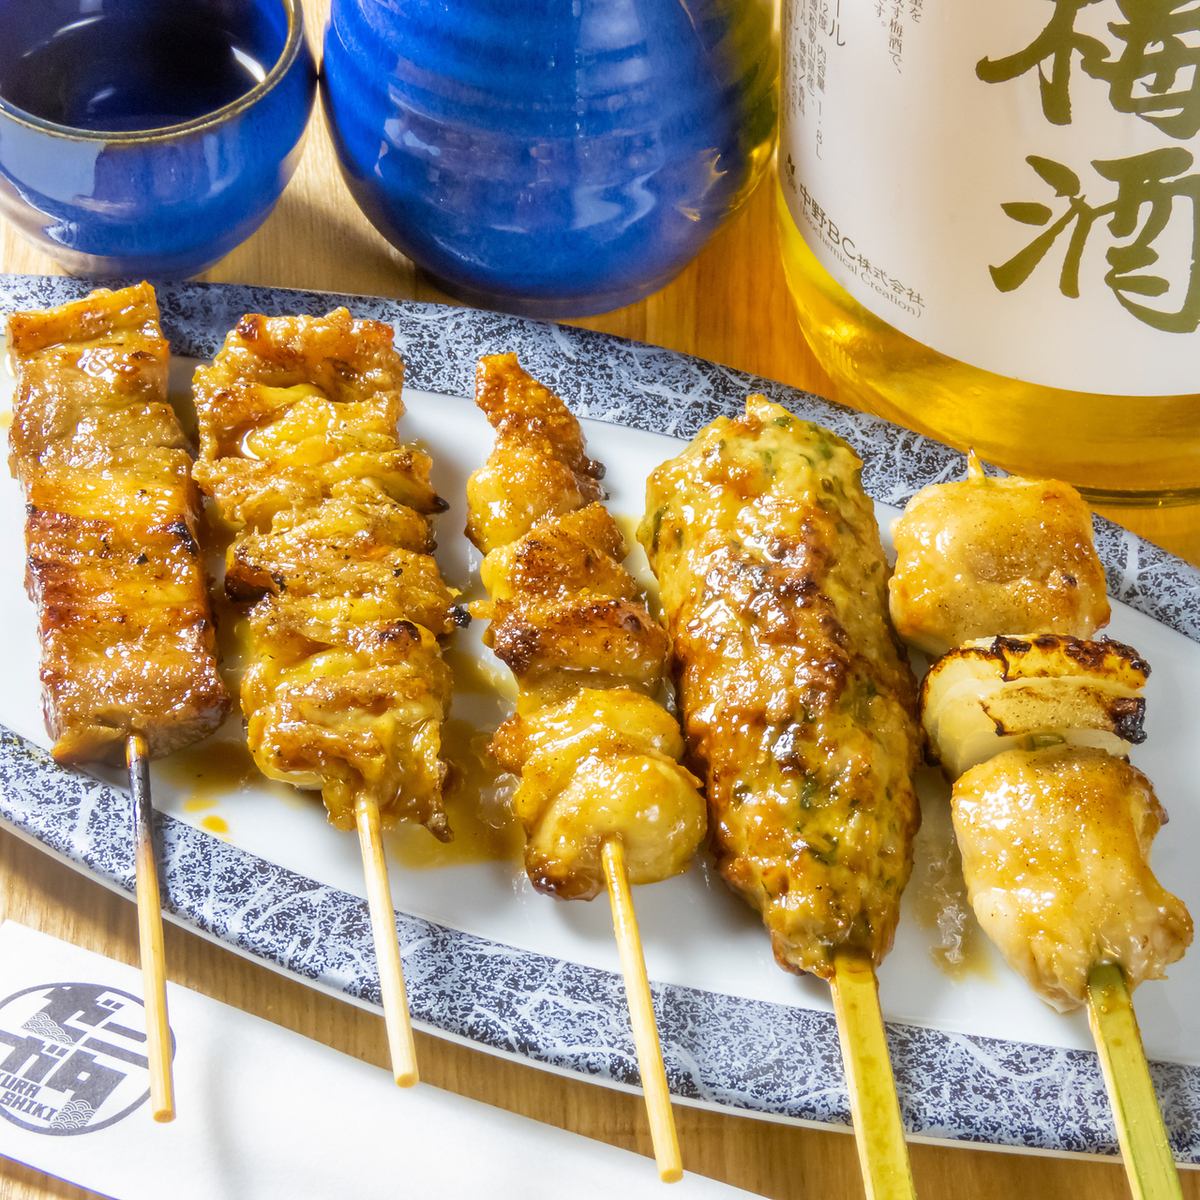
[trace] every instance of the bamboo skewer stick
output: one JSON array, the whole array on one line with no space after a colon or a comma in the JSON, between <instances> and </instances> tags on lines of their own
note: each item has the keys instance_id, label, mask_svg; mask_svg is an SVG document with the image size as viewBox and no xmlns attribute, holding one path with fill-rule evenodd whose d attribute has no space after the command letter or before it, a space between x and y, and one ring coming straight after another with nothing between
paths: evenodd
<instances>
[{"instance_id":1,"label":"bamboo skewer stick","mask_svg":"<svg viewBox=\"0 0 1200 1200\"><path fill-rule=\"evenodd\" d=\"M398 1087L411 1087L419 1081L414 1038L395 924L395 917L383 846L378 804L361 797L356 803L356 821L367 891L368 907L380 978L382 1000L394 1081Z\"/></svg>"},{"instance_id":2,"label":"bamboo skewer stick","mask_svg":"<svg viewBox=\"0 0 1200 1200\"><path fill-rule=\"evenodd\" d=\"M1093 967L1088 976L1088 1010L1089 1022L1100 1059L1133 1200L1182 1200L1181 1186L1154 1089L1124 973L1118 965L1106 964Z\"/></svg>"},{"instance_id":3,"label":"bamboo skewer stick","mask_svg":"<svg viewBox=\"0 0 1200 1200\"><path fill-rule=\"evenodd\" d=\"M132 734L126 739L125 750L134 814L136 899L139 936L139 951L143 982L152 1117L156 1122L170 1122L176 1117L172 1068L172 1051L167 1009L165 961L159 882L153 832L153 809L149 776L148 748L142 735Z\"/></svg>"},{"instance_id":4,"label":"bamboo skewer stick","mask_svg":"<svg viewBox=\"0 0 1200 1200\"><path fill-rule=\"evenodd\" d=\"M871 962L862 955L840 950L835 956L831 986L859 1158L867 1200L914 1200L915 1192L879 1001L876 977Z\"/></svg>"},{"instance_id":5,"label":"bamboo skewer stick","mask_svg":"<svg viewBox=\"0 0 1200 1200\"><path fill-rule=\"evenodd\" d=\"M682 1178L682 1164L666 1075L642 946L628 878L624 848L619 838L610 838L603 843L601 857L609 895L635 1045L656 1162L661 1180L667 1184Z\"/></svg>"}]
</instances>

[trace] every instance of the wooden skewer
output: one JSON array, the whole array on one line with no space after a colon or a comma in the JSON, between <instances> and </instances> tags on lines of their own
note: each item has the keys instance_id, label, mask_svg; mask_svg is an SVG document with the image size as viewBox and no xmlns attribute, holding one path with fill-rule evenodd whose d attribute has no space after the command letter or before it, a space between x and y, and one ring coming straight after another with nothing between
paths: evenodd
<instances>
[{"instance_id":1,"label":"wooden skewer","mask_svg":"<svg viewBox=\"0 0 1200 1200\"><path fill-rule=\"evenodd\" d=\"M367 892L368 906L380 978L382 999L394 1081L398 1087L413 1087L419 1080L414 1039L395 924L395 916L383 847L379 809L373 801L361 797L356 803L356 820Z\"/></svg>"},{"instance_id":2,"label":"wooden skewer","mask_svg":"<svg viewBox=\"0 0 1200 1200\"><path fill-rule=\"evenodd\" d=\"M152 1117L157 1122L171 1122L175 1116L171 1042L167 1008L165 962L159 882L153 832L153 810L150 785L148 748L142 735L132 734L126 738L125 751L134 812L136 897L139 934L139 950L143 981Z\"/></svg>"},{"instance_id":3,"label":"wooden skewer","mask_svg":"<svg viewBox=\"0 0 1200 1200\"><path fill-rule=\"evenodd\" d=\"M628 878L624 848L619 838L609 838L602 846L601 857L613 915L614 931L618 947L639 1068L655 1156L661 1181L668 1183L682 1179L682 1164L666 1075L642 946Z\"/></svg>"},{"instance_id":4,"label":"wooden skewer","mask_svg":"<svg viewBox=\"0 0 1200 1200\"><path fill-rule=\"evenodd\" d=\"M1088 1017L1106 1083L1133 1200L1182 1200L1181 1186L1154 1089L1124 973L1118 965L1106 964L1093 967L1088 976Z\"/></svg>"},{"instance_id":5,"label":"wooden skewer","mask_svg":"<svg viewBox=\"0 0 1200 1200\"><path fill-rule=\"evenodd\" d=\"M867 1200L914 1200L915 1192L878 996L877 983L872 963L863 954L841 950L835 955L832 992L859 1158Z\"/></svg>"}]
</instances>

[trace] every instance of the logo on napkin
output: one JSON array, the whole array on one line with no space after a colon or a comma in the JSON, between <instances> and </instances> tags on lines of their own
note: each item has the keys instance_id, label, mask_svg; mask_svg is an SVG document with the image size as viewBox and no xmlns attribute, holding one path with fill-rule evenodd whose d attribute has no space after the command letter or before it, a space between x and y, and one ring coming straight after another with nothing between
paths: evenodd
<instances>
[{"instance_id":1,"label":"logo on napkin","mask_svg":"<svg viewBox=\"0 0 1200 1200\"><path fill-rule=\"evenodd\" d=\"M53 983L22 989L0 1002L0 1116L25 1129L55 1136L80 1134L104 1128L128 1116L149 1098L144 1009L140 999L121 990L88 983Z\"/></svg>"}]
</instances>

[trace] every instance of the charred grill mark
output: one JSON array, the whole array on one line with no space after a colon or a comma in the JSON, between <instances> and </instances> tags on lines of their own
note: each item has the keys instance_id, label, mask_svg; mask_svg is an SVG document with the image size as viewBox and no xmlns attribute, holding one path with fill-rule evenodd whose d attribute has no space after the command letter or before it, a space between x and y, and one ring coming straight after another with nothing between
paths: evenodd
<instances>
[{"instance_id":1,"label":"charred grill mark","mask_svg":"<svg viewBox=\"0 0 1200 1200\"><path fill-rule=\"evenodd\" d=\"M1102 670L1113 656L1142 676L1149 677L1151 670L1150 665L1132 646L1104 637L1089 641L1066 635L1042 634L1028 639L999 636L986 646L974 647L959 652L995 661L1002 667L1002 678L1007 681L1017 677L1009 674L1008 667L1010 660L1018 660L1030 651L1031 647L1046 651L1059 651L1086 671L1091 672Z\"/></svg>"},{"instance_id":2,"label":"charred grill mark","mask_svg":"<svg viewBox=\"0 0 1200 1200\"><path fill-rule=\"evenodd\" d=\"M170 522L165 528L166 533L180 542L190 556L199 557L200 550L187 521L181 517Z\"/></svg>"},{"instance_id":3,"label":"charred grill mark","mask_svg":"<svg viewBox=\"0 0 1200 1200\"><path fill-rule=\"evenodd\" d=\"M1144 725L1145 699L1140 697L1116 698L1109 703L1109 710L1116 735L1131 744L1141 744L1145 739Z\"/></svg>"},{"instance_id":4,"label":"charred grill mark","mask_svg":"<svg viewBox=\"0 0 1200 1200\"><path fill-rule=\"evenodd\" d=\"M541 635L536 627L514 621L493 622L490 630L493 651L518 678L528 673L539 656L541 645Z\"/></svg>"},{"instance_id":5,"label":"charred grill mark","mask_svg":"<svg viewBox=\"0 0 1200 1200\"><path fill-rule=\"evenodd\" d=\"M408 620L401 620L385 626L379 631L379 638L382 642L400 645L407 644L419 644L421 640L420 628L413 622Z\"/></svg>"}]
</instances>

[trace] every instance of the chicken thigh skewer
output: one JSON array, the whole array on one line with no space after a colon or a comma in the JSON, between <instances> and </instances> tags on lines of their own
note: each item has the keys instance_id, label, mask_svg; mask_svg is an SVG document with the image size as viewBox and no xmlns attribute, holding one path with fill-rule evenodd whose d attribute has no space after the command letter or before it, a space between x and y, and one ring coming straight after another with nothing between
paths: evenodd
<instances>
[{"instance_id":1,"label":"chicken thigh skewer","mask_svg":"<svg viewBox=\"0 0 1200 1200\"><path fill-rule=\"evenodd\" d=\"M501 765L520 779L513 805L527 836L524 862L535 888L563 899L591 899L607 886L657 1163L663 1181L677 1180L682 1172L665 1071L629 885L659 881L686 869L705 833L704 804L695 778L680 763L684 743L675 719L657 702L667 653L666 633L647 611L640 589L622 564L627 546L614 520L600 502L602 467L586 456L579 424L560 399L521 370L515 355L493 355L479 361L475 399L498 435L487 463L468 482L468 536L484 556L480 574L491 600L484 608L492 621L485 639L518 680L517 711L496 731L491 750Z\"/></svg>"},{"instance_id":2,"label":"chicken thigh skewer","mask_svg":"<svg viewBox=\"0 0 1200 1200\"><path fill-rule=\"evenodd\" d=\"M450 675L438 643L453 629L453 597L433 560L429 516L446 508L429 483L430 459L397 439L403 369L389 325L353 319L341 308L324 318L244 316L211 366L197 370L194 389L202 444L195 477L237 535L228 553L225 586L230 598L254 602L249 611L250 661L240 689L250 749L263 774L299 787L320 789L332 824L358 831L395 1082L410 1087L419 1077L380 829L401 820L417 820L443 841L450 836L442 805L441 726L449 703Z\"/></svg>"},{"instance_id":3,"label":"chicken thigh skewer","mask_svg":"<svg viewBox=\"0 0 1200 1200\"><path fill-rule=\"evenodd\" d=\"M713 421L677 457L654 470L647 484L647 510L639 534L656 575L673 647L684 727L693 760L703 765L718 865L728 884L761 912L781 967L818 975L832 986L864 1181L869 1197L911 1197L913 1187L873 971L891 946L920 812L912 781L919 751L914 680L886 620L886 565L873 510L859 483L861 463L844 441L759 396L751 396L742 417Z\"/></svg>"},{"instance_id":4,"label":"chicken thigh skewer","mask_svg":"<svg viewBox=\"0 0 1200 1200\"><path fill-rule=\"evenodd\" d=\"M219 726L230 703L218 671L207 583L196 539L199 501L191 481L188 445L167 399L168 347L159 327L156 297L148 283L114 292L103 290L51 311L11 314L8 338L18 375L10 440L10 465L26 494L27 587L38 608L46 721L59 762L125 761L132 796L140 954L143 969L152 1114L159 1122L174 1118L174 1096L166 1002L163 941L148 760L199 740Z\"/></svg>"},{"instance_id":5,"label":"chicken thigh skewer","mask_svg":"<svg viewBox=\"0 0 1200 1200\"><path fill-rule=\"evenodd\" d=\"M898 557L890 598L895 625L920 648L947 652L932 667L922 687L922 717L929 740L953 786L952 811L969 896L981 925L1008 961L1060 1012L1087 1005L1133 1194L1155 1200L1181 1196L1180 1187L1129 995L1145 979L1161 977L1191 941L1192 922L1183 903L1160 885L1149 866L1150 845L1166 817L1146 777L1127 761L1130 745L1142 741L1143 689L1150 668L1131 648L1112 641L1087 641L1109 618L1103 571L1093 546L1090 515L1074 488L1052 481L988 478L972 455L967 481L926 488L915 496L894 528Z\"/></svg>"}]
</instances>

